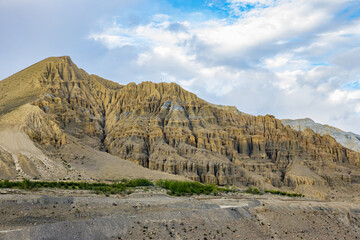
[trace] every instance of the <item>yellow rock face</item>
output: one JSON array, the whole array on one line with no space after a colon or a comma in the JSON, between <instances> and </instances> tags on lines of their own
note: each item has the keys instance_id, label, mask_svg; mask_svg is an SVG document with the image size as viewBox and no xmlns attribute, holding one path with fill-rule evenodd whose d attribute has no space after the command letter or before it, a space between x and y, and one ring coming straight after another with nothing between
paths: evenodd
<instances>
[{"instance_id":1,"label":"yellow rock face","mask_svg":"<svg viewBox=\"0 0 360 240\"><path fill-rule=\"evenodd\" d=\"M26 103L30 103L40 111L27 117L25 131L31 139L43 146L52 146L60 150L68 144L67 137L75 137L80 143L136 163L146 168L184 176L193 180L223 185L230 184L258 185L271 184L276 187L306 185L324 185L329 184L328 178L338 181L359 182L359 154L341 146L332 137L315 134L312 130L296 131L282 125L281 121L270 115L262 116L254 116L242 113L233 107L227 107L210 104L174 83L160 83L144 82L140 84L130 83L124 86L87 73L76 67L69 57L46 59L11 77L0 82L0 97L5 93L5 87L12 90L4 97L0 98L0 108L5 113ZM28 93L23 89L13 89L19 79L24 80L28 86L34 86ZM27 75L31 76L29 81L25 80ZM7 170L7 174L11 174L11 170ZM26 96L26 101L20 96Z\"/></svg>"}]
</instances>

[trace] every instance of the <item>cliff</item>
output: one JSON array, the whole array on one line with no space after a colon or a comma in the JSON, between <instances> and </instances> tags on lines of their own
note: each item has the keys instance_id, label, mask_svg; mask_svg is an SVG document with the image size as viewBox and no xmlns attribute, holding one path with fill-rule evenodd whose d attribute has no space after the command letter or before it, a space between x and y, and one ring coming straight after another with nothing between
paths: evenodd
<instances>
[{"instance_id":1,"label":"cliff","mask_svg":"<svg viewBox=\"0 0 360 240\"><path fill-rule=\"evenodd\" d=\"M233 184L297 188L300 184L323 186L338 184L359 183L359 171L360 154L342 146L328 135L321 136L310 129L296 131L271 115L261 116L254 116L243 113L232 107L213 105L201 99L174 83L160 83L144 82L137 85L133 83L122 85L88 74L73 63L69 57L46 59L0 82L0 115L0 126L9 126L9 122L1 124L1 119L6 119L10 114L26 104L31 104L36 110L37 114L29 114L21 129L36 143L39 148L46 149L54 159L64 159L75 166L81 161L83 165L90 164L89 156L83 151L72 151L75 142L78 150L81 146L110 154L132 162L149 169L183 176L193 180L221 185ZM4 163L5 156L0 158Z\"/></svg>"}]
</instances>

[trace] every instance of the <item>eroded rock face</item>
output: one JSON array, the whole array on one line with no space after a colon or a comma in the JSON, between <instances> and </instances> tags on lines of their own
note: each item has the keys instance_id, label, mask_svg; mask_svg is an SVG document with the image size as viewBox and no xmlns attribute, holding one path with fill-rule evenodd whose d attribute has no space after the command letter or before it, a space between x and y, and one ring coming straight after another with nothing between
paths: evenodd
<instances>
[{"instance_id":1,"label":"eroded rock face","mask_svg":"<svg viewBox=\"0 0 360 240\"><path fill-rule=\"evenodd\" d=\"M303 131L308 128L321 135L329 135L334 138L337 142L346 147L354 151L360 152L360 135L355 134L350 132L345 132L337 128L326 125L323 125L315 122L311 119L307 118L303 119L298 119L294 120L288 119L281 119L282 123L286 126L288 125L292 128L299 131Z\"/></svg>"},{"instance_id":2,"label":"eroded rock face","mask_svg":"<svg viewBox=\"0 0 360 240\"><path fill-rule=\"evenodd\" d=\"M327 179L338 179L335 181L358 181L359 154L341 146L331 136L321 136L308 129L304 131L296 131L284 126L281 121L270 115L262 116L253 116L239 112L236 108L219 106L208 103L174 83L158 83L144 82L140 84L130 83L124 86L111 82L94 75L89 75L78 67L67 57L47 59L39 63L43 66L37 77L42 89L41 94L32 104L39 107L50 120L45 130L35 124L37 119L28 134L35 141L41 144L50 144L60 149L66 142L66 134L75 137L84 144L134 162L147 168L185 176L193 180L221 185L230 184L258 185L269 184L277 187L288 186L295 187L299 184L328 184ZM295 162L311 172L310 176L304 176L294 169Z\"/></svg>"}]
</instances>

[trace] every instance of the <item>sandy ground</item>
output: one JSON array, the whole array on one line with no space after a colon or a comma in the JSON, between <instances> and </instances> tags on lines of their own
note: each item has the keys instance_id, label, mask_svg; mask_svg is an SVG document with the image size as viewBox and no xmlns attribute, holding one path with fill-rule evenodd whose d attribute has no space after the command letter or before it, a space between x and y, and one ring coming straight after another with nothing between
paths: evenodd
<instances>
[{"instance_id":1,"label":"sandy ground","mask_svg":"<svg viewBox=\"0 0 360 240\"><path fill-rule=\"evenodd\" d=\"M182 176L148 169L141 166L135 163L107 153L93 149L85 145L81 145L77 142L74 141L72 144L68 144L65 150L62 151L63 155L61 157L68 160L66 161L71 165L73 169L85 176L90 177L94 179L117 180L125 178L129 179L146 178L152 180L164 179L183 180L189 180Z\"/></svg>"},{"instance_id":2,"label":"sandy ground","mask_svg":"<svg viewBox=\"0 0 360 240\"><path fill-rule=\"evenodd\" d=\"M171 197L166 195L164 190L149 190L145 188L125 196L115 195L110 197L95 195L85 191L50 190L33 192L6 190L0 190L0 239L152 239L355 239L360 238L360 204L349 201L320 201L315 199L301 198L292 198L269 195L260 195L236 194L220 196Z\"/></svg>"}]
</instances>

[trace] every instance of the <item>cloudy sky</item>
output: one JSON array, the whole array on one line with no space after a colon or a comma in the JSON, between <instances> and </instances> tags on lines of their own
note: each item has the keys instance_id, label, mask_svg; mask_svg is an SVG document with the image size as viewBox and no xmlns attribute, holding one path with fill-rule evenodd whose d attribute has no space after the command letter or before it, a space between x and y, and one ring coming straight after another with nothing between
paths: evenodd
<instances>
[{"instance_id":1,"label":"cloudy sky","mask_svg":"<svg viewBox=\"0 0 360 240\"><path fill-rule=\"evenodd\" d=\"M174 82L212 103L237 106L240 111L256 115L272 114L279 118L311 118L318 122L332 125L347 131L360 133L360 0L191 0L108 0L104 1L88 0L0 0L0 80L46 57L69 55L78 66L89 72L123 84L146 81L161 82Z\"/></svg>"}]
</instances>

